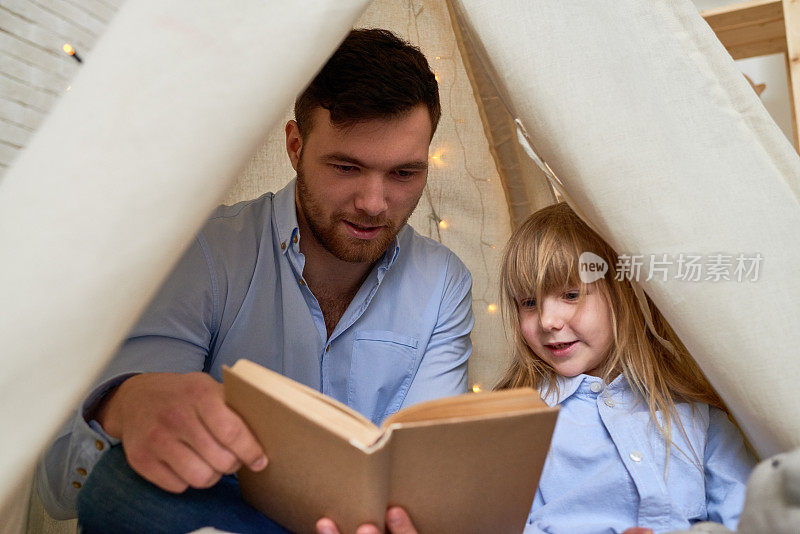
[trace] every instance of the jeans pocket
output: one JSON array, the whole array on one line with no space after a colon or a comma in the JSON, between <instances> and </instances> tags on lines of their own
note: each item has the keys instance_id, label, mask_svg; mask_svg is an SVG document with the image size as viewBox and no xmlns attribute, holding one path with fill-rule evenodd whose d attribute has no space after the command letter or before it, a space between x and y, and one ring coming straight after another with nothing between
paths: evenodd
<instances>
[{"instance_id":1,"label":"jeans pocket","mask_svg":"<svg viewBox=\"0 0 800 534\"><path fill-rule=\"evenodd\" d=\"M353 346L348 391L348 404L369 418L373 423L378 424L385 418L399 409L406 395L417 369L419 359L417 338L391 331L378 331L372 330L356 332Z\"/></svg>"}]
</instances>

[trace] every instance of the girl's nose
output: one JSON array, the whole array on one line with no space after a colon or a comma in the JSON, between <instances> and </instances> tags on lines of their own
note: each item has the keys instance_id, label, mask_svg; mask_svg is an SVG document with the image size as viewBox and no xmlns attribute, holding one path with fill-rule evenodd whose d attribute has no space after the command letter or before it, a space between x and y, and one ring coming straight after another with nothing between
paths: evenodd
<instances>
[{"instance_id":1,"label":"girl's nose","mask_svg":"<svg viewBox=\"0 0 800 534\"><path fill-rule=\"evenodd\" d=\"M546 297L543 304L539 307L539 320L543 329L547 331L552 330L558 330L563 328L565 322L563 312L556 299L552 299L551 297Z\"/></svg>"}]
</instances>

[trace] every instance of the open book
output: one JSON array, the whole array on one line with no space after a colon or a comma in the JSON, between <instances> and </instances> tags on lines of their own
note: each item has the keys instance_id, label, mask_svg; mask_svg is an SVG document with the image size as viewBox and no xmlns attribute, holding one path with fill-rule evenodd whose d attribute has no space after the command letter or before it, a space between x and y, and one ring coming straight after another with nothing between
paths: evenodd
<instances>
[{"instance_id":1,"label":"open book","mask_svg":"<svg viewBox=\"0 0 800 534\"><path fill-rule=\"evenodd\" d=\"M558 410L547 406L534 390L525 388L444 398L407 407L386 419L380 428L350 408L314 390L246 360L239 360L233 367L224 369L225 398L229 406L241 415L261 443L270 462L266 469L256 474L244 468L238 473L241 490L246 501L290 530L298 532L315 532L315 522L324 515L333 519L343 533L353 532L360 523L371 522L383 529L386 506L401 505L408 511L420 532L519 532L523 530L547 453Z\"/></svg>"}]
</instances>

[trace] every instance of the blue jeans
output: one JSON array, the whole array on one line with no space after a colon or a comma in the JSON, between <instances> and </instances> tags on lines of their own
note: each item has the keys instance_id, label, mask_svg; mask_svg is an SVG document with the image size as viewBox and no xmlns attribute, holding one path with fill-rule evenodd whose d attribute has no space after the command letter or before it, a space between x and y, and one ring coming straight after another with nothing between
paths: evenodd
<instances>
[{"instance_id":1,"label":"blue jeans","mask_svg":"<svg viewBox=\"0 0 800 534\"><path fill-rule=\"evenodd\" d=\"M79 494L77 505L79 523L82 533L88 534L103 533L185 533L208 526L235 533L284 533L289 532L245 503L241 498L236 477L229 475L224 477L214 486L206 490L189 489L180 494L166 492L142 478L129 467L121 445L110 449L101 457L89 476Z\"/></svg>"}]
</instances>

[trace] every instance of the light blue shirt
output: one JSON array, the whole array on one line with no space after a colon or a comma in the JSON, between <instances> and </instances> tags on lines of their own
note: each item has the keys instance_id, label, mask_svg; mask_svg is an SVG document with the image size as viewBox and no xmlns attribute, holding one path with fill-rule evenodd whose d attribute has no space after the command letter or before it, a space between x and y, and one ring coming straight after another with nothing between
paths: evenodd
<instances>
[{"instance_id":1,"label":"light blue shirt","mask_svg":"<svg viewBox=\"0 0 800 534\"><path fill-rule=\"evenodd\" d=\"M746 450L740 433L721 410L702 404L679 403L676 407L688 438L688 443L673 420L671 452L665 481L666 454L665 440L651 420L647 404L635 395L622 374L604 388L601 378L585 375L570 378L559 377L559 393L553 392L544 399L548 405L561 407L549 452L535 497L525 534L565 534L618 533L634 526L648 527L657 532L686 529L694 522L715 521L735 530L744 502L746 481L755 461Z\"/></svg>"},{"instance_id":2,"label":"light blue shirt","mask_svg":"<svg viewBox=\"0 0 800 534\"><path fill-rule=\"evenodd\" d=\"M329 338L320 306L302 279L305 259L299 248L300 239L295 206L295 181L276 194L269 193L255 200L218 208L174 270L71 421L62 430L37 471L37 483L45 506L54 518L74 517L74 504L81 485L104 449L117 442L86 422L84 412L109 389L135 373L205 371L221 381L221 368L244 357L318 390L354 408L377 424L403 406L466 391L467 361L472 349L469 335L474 322L471 307L471 276L461 261L447 248L405 226L367 277Z\"/></svg>"}]
</instances>

